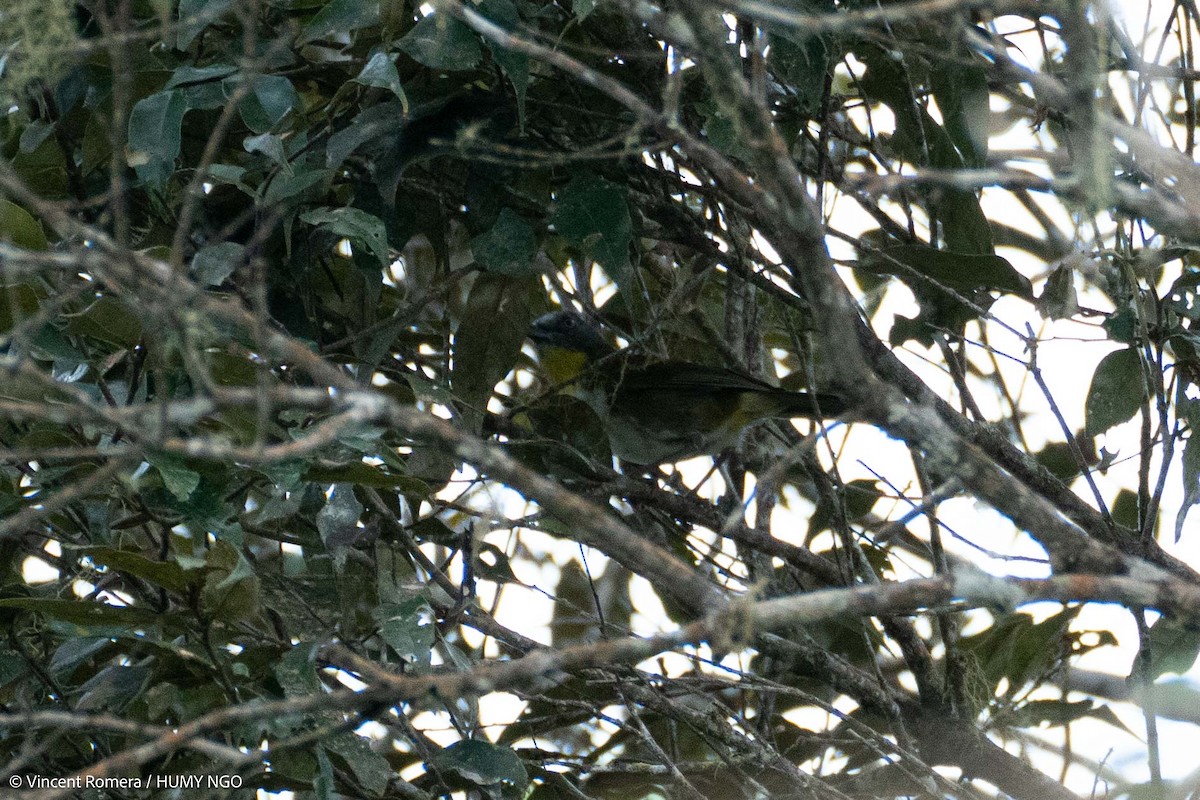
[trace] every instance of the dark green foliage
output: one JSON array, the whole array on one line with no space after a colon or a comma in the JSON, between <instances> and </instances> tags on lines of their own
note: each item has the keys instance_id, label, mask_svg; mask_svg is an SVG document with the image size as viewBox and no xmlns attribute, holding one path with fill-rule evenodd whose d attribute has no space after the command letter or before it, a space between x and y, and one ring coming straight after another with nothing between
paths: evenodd
<instances>
[{"instance_id":1,"label":"dark green foliage","mask_svg":"<svg viewBox=\"0 0 1200 800\"><path fill-rule=\"evenodd\" d=\"M863 474L839 451L853 414L805 442L791 425L757 430L723 467L737 484L749 471L762 495L727 494L719 505L685 471L615 471L609 441L595 409L539 377L524 345L530 321L571 303L603 318L650 358L671 356L773 376L778 364L789 390L814 390L836 372L844 344L814 337L825 311L799 289L804 271L828 264L781 263L777 246L785 208L746 200L771 185L741 109L731 106L702 67L721 53L736 58L779 137L773 156L812 188L853 197L873 219L853 241L864 341L963 350L1001 301L1036 308L1049 320L1073 320L1089 290L1110 300L1097 334L1123 346L1097 364L1087 399L1083 465L1059 434L1020 464L1068 482L1097 461L1091 442L1142 412L1177 404L1185 500L1175 537L1200 496L1200 416L1186 390L1200 380L1195 250L1183 245L1084 274L1066 261L1040 276L1010 250L1060 259L1063 243L1017 238L969 183L917 181L872 196L865 176L944 175L991 165L991 94L1011 83L973 45L965 11L922 24L830 24L809 32L786 16L827 13L832 21L867 4L781 3L757 31L749 19L695 50L617 3L487 0L463 5L491 25L547 51L532 55L414 0L84 0L78 4L79 49L62 74L0 89L0 756L23 774L63 776L114 763L124 775L239 773L246 790L290 791L301 797L449 797L450 793L490 798L845 797L928 793L933 772L894 745L931 708L968 731L1067 725L1116 715L1093 700L1031 698L1072 656L1116 642L1106 631L1084 645L1072 607L1041 621L1007 612L958 642L951 627L909 625L911 612L955 617L945 605L900 609L878 622L857 614L792 626L771 639L732 617L713 642L662 659L608 665L604 646L657 626L708 620L716 608L687 608L666 584L646 585L641 565L566 546L583 522L519 493L524 468L579 502L586 515L630 526L677 566L752 601L936 572L930 536L905 528L916 517L941 532L936 506L913 511L922 494L937 489ZM1197 650L1194 622L1164 617L1151 628L1149 676L1188 669ZM495 688L487 671L544 646L556 652L594 649L601 655L566 669L549 662ZM513 692L524 704L502 721L480 708L492 688ZM1147 507L1139 494L1118 494L1115 524L1136 527ZM896 288L912 292L918 313L874 319ZM1024 446L1020 409L1005 408L994 437ZM1164 265L1184 265L1162 299L1138 293L1162 278ZM942 354L946 373L981 382L980 367ZM385 692L397 676L432 678L419 693ZM187 742L144 748L193 723ZM621 101L628 91L663 117L648 117ZM895 120L887 132L861 122L864 111ZM773 526L758 510L778 507L792 516ZM848 696L856 710L839 717L827 704ZM1025 474L1022 490L1058 497ZM818 731L792 720L829 713ZM1169 345L1174 396L1163 382Z\"/></svg>"}]
</instances>

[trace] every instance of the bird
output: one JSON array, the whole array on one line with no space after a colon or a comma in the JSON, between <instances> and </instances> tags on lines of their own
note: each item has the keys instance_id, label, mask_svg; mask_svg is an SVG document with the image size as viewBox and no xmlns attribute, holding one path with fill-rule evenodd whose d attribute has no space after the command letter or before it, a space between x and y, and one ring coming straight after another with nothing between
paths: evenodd
<instances>
[{"instance_id":1,"label":"bird","mask_svg":"<svg viewBox=\"0 0 1200 800\"><path fill-rule=\"evenodd\" d=\"M810 418L835 418L850 410L847 401L836 393L788 391L737 370L670 359L655 361L630 348L618 350L595 323L579 313L563 309L544 314L533 321L529 331L543 373L555 385L586 403L596 413L609 439L613 454L623 462L648 467L704 455L713 455L736 444L744 428L765 419Z\"/></svg>"}]
</instances>

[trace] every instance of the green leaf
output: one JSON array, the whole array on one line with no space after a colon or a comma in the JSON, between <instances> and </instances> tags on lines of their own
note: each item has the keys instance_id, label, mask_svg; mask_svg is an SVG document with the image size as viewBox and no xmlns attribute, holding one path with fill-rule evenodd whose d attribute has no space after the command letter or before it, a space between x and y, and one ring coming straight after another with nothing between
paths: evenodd
<instances>
[{"instance_id":1,"label":"green leaf","mask_svg":"<svg viewBox=\"0 0 1200 800\"><path fill-rule=\"evenodd\" d=\"M890 141L890 145L900 157L915 165L951 169L962 169L966 164L949 135L917 100L919 91L910 75L907 60L896 58L896 52L874 43L863 43L853 51L868 67L867 71L859 80L859 84L869 99L887 104L895 116L895 132Z\"/></svg>"},{"instance_id":2,"label":"green leaf","mask_svg":"<svg viewBox=\"0 0 1200 800\"><path fill-rule=\"evenodd\" d=\"M281 167L285 176L292 176L294 171L288 159L283 139L280 135L264 133L259 135L246 137L243 141L243 148L248 153L260 153L268 158L272 162Z\"/></svg>"},{"instance_id":3,"label":"green leaf","mask_svg":"<svg viewBox=\"0 0 1200 800\"><path fill-rule=\"evenodd\" d=\"M105 295L99 298L82 312L70 316L65 331L70 334L87 336L127 348L132 347L138 343L142 335L141 318L122 302L113 297Z\"/></svg>"},{"instance_id":4,"label":"green leaf","mask_svg":"<svg viewBox=\"0 0 1200 800\"><path fill-rule=\"evenodd\" d=\"M1066 656L1064 649L1064 638L1078 609L1068 609L1035 624L1029 615L1024 613L1008 614L998 619L991 628L973 636L962 638L963 649L975 656L991 690L1003 679L1007 679L1009 696L1022 690L1028 682L1040 676Z\"/></svg>"},{"instance_id":5,"label":"green leaf","mask_svg":"<svg viewBox=\"0 0 1200 800\"><path fill-rule=\"evenodd\" d=\"M148 558L137 552L101 546L77 548L74 552L101 566L140 578L154 585L172 592L184 592L193 581L180 564L172 561L160 561ZM199 579L199 572L194 572L192 578Z\"/></svg>"},{"instance_id":6,"label":"green leaf","mask_svg":"<svg viewBox=\"0 0 1200 800\"><path fill-rule=\"evenodd\" d=\"M64 155L53 138L45 138L34 148L9 155L7 148L4 152L4 158L10 158L9 164L31 189L37 192L45 199L58 199L66 196L68 189L67 170ZM53 132L53 125L47 128L47 136ZM98 133L97 139L102 135L107 142L107 133ZM25 138L21 136L22 144Z\"/></svg>"},{"instance_id":7,"label":"green leaf","mask_svg":"<svg viewBox=\"0 0 1200 800\"><path fill-rule=\"evenodd\" d=\"M190 270L192 278L202 285L212 287L219 286L233 273L244 260L245 249L243 245L232 242L225 242L201 248L193 258Z\"/></svg>"},{"instance_id":8,"label":"green leaf","mask_svg":"<svg viewBox=\"0 0 1200 800\"><path fill-rule=\"evenodd\" d=\"M15 680L30 674L29 666L25 659L18 653L7 648L0 648L0 689L7 687Z\"/></svg>"},{"instance_id":9,"label":"green leaf","mask_svg":"<svg viewBox=\"0 0 1200 800\"><path fill-rule=\"evenodd\" d=\"M893 274L917 288L921 288L908 271L899 268L894 262L898 262L942 286L962 292L980 289L1004 291L1028 298L1032 297L1031 283L1005 259L995 255L967 254L936 249L925 245L898 245L885 248L882 253L867 253L859 263L860 268L878 274Z\"/></svg>"},{"instance_id":10,"label":"green leaf","mask_svg":"<svg viewBox=\"0 0 1200 800\"><path fill-rule=\"evenodd\" d=\"M989 126L991 121L990 96L986 72L983 67L968 63L969 53L961 57L942 61L930 72L930 84L947 132L967 166L979 168L986 166Z\"/></svg>"},{"instance_id":11,"label":"green leaf","mask_svg":"<svg viewBox=\"0 0 1200 800\"><path fill-rule=\"evenodd\" d=\"M0 197L0 241L8 242L17 247L33 251L42 251L48 249L48 242L41 224L25 209L9 200Z\"/></svg>"},{"instance_id":12,"label":"green leaf","mask_svg":"<svg viewBox=\"0 0 1200 800\"><path fill-rule=\"evenodd\" d=\"M1185 445L1182 457L1183 500L1177 513L1175 525L1175 542L1178 543L1182 535L1184 523L1188 513L1200 500L1200 437L1193 426L1192 431Z\"/></svg>"},{"instance_id":13,"label":"green leaf","mask_svg":"<svg viewBox=\"0 0 1200 800\"><path fill-rule=\"evenodd\" d=\"M313 778L313 794L316 800L334 800L335 795L333 790L335 783L333 768L328 756L323 748L317 749L318 774Z\"/></svg>"},{"instance_id":14,"label":"green leaf","mask_svg":"<svg viewBox=\"0 0 1200 800\"><path fill-rule=\"evenodd\" d=\"M587 18L595 8L597 4L597 0L572 0L571 4L571 8L577 20L581 21Z\"/></svg>"},{"instance_id":15,"label":"green leaf","mask_svg":"<svg viewBox=\"0 0 1200 800\"><path fill-rule=\"evenodd\" d=\"M220 81L235 74L239 69L235 66L228 64L214 64L203 67L197 67L186 65L180 67L175 70L165 85L164 89L184 88L196 84Z\"/></svg>"},{"instance_id":16,"label":"green leaf","mask_svg":"<svg viewBox=\"0 0 1200 800\"><path fill-rule=\"evenodd\" d=\"M361 85L386 89L396 95L402 105L404 111L408 112L408 101L402 86L397 69L392 59L385 52L376 52L359 73L352 81Z\"/></svg>"},{"instance_id":17,"label":"green leaf","mask_svg":"<svg viewBox=\"0 0 1200 800\"><path fill-rule=\"evenodd\" d=\"M37 312L41 301L40 294L38 290L26 283L0 285L0 332L6 332L11 329L13 325Z\"/></svg>"},{"instance_id":18,"label":"green leaf","mask_svg":"<svg viewBox=\"0 0 1200 800\"><path fill-rule=\"evenodd\" d=\"M343 483L379 488L398 489L404 494L428 495L431 491L427 485L413 477L386 472L380 467L358 461L340 465L316 464L307 465L303 474L303 480L322 484Z\"/></svg>"},{"instance_id":19,"label":"green leaf","mask_svg":"<svg viewBox=\"0 0 1200 800\"><path fill-rule=\"evenodd\" d=\"M285 777L290 781L301 782L305 784L315 783L318 775L318 758L311 749L291 748L282 748L272 752L271 765L271 773ZM319 748L316 750L324 756L324 750Z\"/></svg>"},{"instance_id":20,"label":"green leaf","mask_svg":"<svg viewBox=\"0 0 1200 800\"><path fill-rule=\"evenodd\" d=\"M451 384L470 429L476 431L480 430L486 405L496 384L505 377L515 364L534 314L530 299L536 288L536 277L516 278L485 273L478 276L471 288L461 322L455 333L452 349Z\"/></svg>"},{"instance_id":21,"label":"green leaf","mask_svg":"<svg viewBox=\"0 0 1200 800\"><path fill-rule=\"evenodd\" d=\"M178 499L182 501L188 499L200 484L201 478L200 474L186 466L182 458L171 454L161 453L147 459L158 471L167 489Z\"/></svg>"},{"instance_id":22,"label":"green leaf","mask_svg":"<svg viewBox=\"0 0 1200 800\"><path fill-rule=\"evenodd\" d=\"M916 98L921 93L909 73L908 61L895 58L895 53L871 42L857 46L855 52L869 67L859 84L870 99L885 103L895 115L895 132L889 144L899 157L915 165L960 171L968 162L945 127L937 123ZM961 253L989 256L994 251L991 230L975 192L943 189L929 195L928 205L931 215L939 221L947 249ZM978 99L978 86L968 79L964 85L956 89L973 108ZM946 79L943 87L948 97L953 88ZM964 132L964 141L974 134ZM959 119L965 130L967 122ZM979 121L972 115L975 125Z\"/></svg>"},{"instance_id":23,"label":"green leaf","mask_svg":"<svg viewBox=\"0 0 1200 800\"><path fill-rule=\"evenodd\" d=\"M407 102L390 101L370 107L358 114L350 124L332 134L326 146L326 166L330 168L337 167L358 148L369 141L388 134L394 134L404 121L408 111Z\"/></svg>"},{"instance_id":24,"label":"green leaf","mask_svg":"<svg viewBox=\"0 0 1200 800\"><path fill-rule=\"evenodd\" d=\"M394 774L393 770L386 759L372 749L367 739L349 731L322 740L322 747L327 751L338 756L368 794L375 797L382 796Z\"/></svg>"},{"instance_id":25,"label":"green leaf","mask_svg":"<svg viewBox=\"0 0 1200 800\"><path fill-rule=\"evenodd\" d=\"M436 770L450 771L478 786L489 787L505 784L511 786L518 796L523 793L529 783L528 774L522 761L512 749L477 740L465 740L453 744L436 754L430 761L430 765Z\"/></svg>"},{"instance_id":26,"label":"green leaf","mask_svg":"<svg viewBox=\"0 0 1200 800\"><path fill-rule=\"evenodd\" d=\"M188 109L211 109L224 107L233 88L237 83L237 67L227 64L215 64L204 67L181 66L172 73L164 88L169 89L178 89L184 92Z\"/></svg>"},{"instance_id":27,"label":"green leaf","mask_svg":"<svg viewBox=\"0 0 1200 800\"><path fill-rule=\"evenodd\" d=\"M1163 304L1180 315L1193 320L1200 320L1200 296L1197 292L1200 281L1200 273L1193 265L1185 266L1184 271L1167 292L1166 297ZM1195 262L1194 258L1188 260Z\"/></svg>"},{"instance_id":28,"label":"green leaf","mask_svg":"<svg viewBox=\"0 0 1200 800\"><path fill-rule=\"evenodd\" d=\"M478 547L475 569L478 576L483 579L499 583L508 583L517 582L517 578L511 566L510 560L507 554L493 543L483 542Z\"/></svg>"},{"instance_id":29,"label":"green leaf","mask_svg":"<svg viewBox=\"0 0 1200 800\"><path fill-rule=\"evenodd\" d=\"M1171 618L1164 616L1159 618L1149 630L1150 674L1146 678L1151 681L1168 672L1182 675L1190 671L1200 655L1200 627L1188 620ZM1139 679L1143 677L1135 665L1135 673Z\"/></svg>"},{"instance_id":30,"label":"green leaf","mask_svg":"<svg viewBox=\"0 0 1200 800\"><path fill-rule=\"evenodd\" d=\"M1070 264L1064 263L1054 269L1048 277L1041 293L1036 302L1037 309L1044 318L1058 320L1071 318L1078 310L1078 298L1074 286L1074 271Z\"/></svg>"},{"instance_id":31,"label":"green leaf","mask_svg":"<svg viewBox=\"0 0 1200 800\"><path fill-rule=\"evenodd\" d=\"M202 593L205 609L216 618L228 623L246 619L258 613L261 603L261 592L259 580L248 560L232 545L223 539L218 539L208 552L205 560L208 571Z\"/></svg>"},{"instance_id":32,"label":"green leaf","mask_svg":"<svg viewBox=\"0 0 1200 800\"><path fill-rule=\"evenodd\" d=\"M309 22L304 28L299 38L299 43L303 44L333 34L351 31L378 24L380 17L380 0L330 0Z\"/></svg>"},{"instance_id":33,"label":"green leaf","mask_svg":"<svg viewBox=\"0 0 1200 800\"><path fill-rule=\"evenodd\" d=\"M290 112L299 107L301 99L288 78L277 75L259 75L252 78L249 93L243 98L238 107L239 114L246 125L253 133L258 134L269 132Z\"/></svg>"},{"instance_id":34,"label":"green leaf","mask_svg":"<svg viewBox=\"0 0 1200 800\"><path fill-rule=\"evenodd\" d=\"M1086 716L1102 721L1119 730L1134 737L1139 735L1129 728L1115 713L1109 705L1100 705L1090 710ZM1156 704L1155 708L1157 713L1162 713L1163 709L1161 705Z\"/></svg>"},{"instance_id":35,"label":"green leaf","mask_svg":"<svg viewBox=\"0 0 1200 800\"><path fill-rule=\"evenodd\" d=\"M1085 403L1086 421L1085 431L1090 435L1100 434L1117 425L1132 419L1150 395L1143 376L1141 356L1135 348L1128 348L1110 353L1103 358L1095 370Z\"/></svg>"},{"instance_id":36,"label":"green leaf","mask_svg":"<svg viewBox=\"0 0 1200 800\"><path fill-rule=\"evenodd\" d=\"M433 623L435 616L426 601L421 598L413 598L402 603L384 604L377 608L374 615L380 627L380 636L395 652L399 657L412 664L426 666L430 665L431 651L436 639L436 629Z\"/></svg>"},{"instance_id":37,"label":"green leaf","mask_svg":"<svg viewBox=\"0 0 1200 800\"><path fill-rule=\"evenodd\" d=\"M306 191L331 178L334 173L330 170L299 170L293 175L281 174L269 183L263 193L261 202L265 205L270 206L299 195Z\"/></svg>"},{"instance_id":38,"label":"green leaf","mask_svg":"<svg viewBox=\"0 0 1200 800\"><path fill-rule=\"evenodd\" d=\"M741 136L734 121L720 103L712 99L696 104L696 108L704 117L704 134L706 139L723 154L741 161L748 161L751 156L751 151L747 146L745 138Z\"/></svg>"},{"instance_id":39,"label":"green leaf","mask_svg":"<svg viewBox=\"0 0 1200 800\"><path fill-rule=\"evenodd\" d=\"M488 38L486 44L494 59L503 69L513 86L516 97L522 128L524 124L525 99L530 77L529 72L528 57L524 54L507 49ZM512 32L519 26L520 20L516 5L510 0L483 0L478 7L479 13L493 23L507 31Z\"/></svg>"},{"instance_id":40,"label":"green leaf","mask_svg":"<svg viewBox=\"0 0 1200 800\"><path fill-rule=\"evenodd\" d=\"M1110 506L1110 514L1115 522L1119 525L1135 531L1139 527L1138 498L1136 493L1127 488L1122 488Z\"/></svg>"},{"instance_id":41,"label":"green leaf","mask_svg":"<svg viewBox=\"0 0 1200 800\"><path fill-rule=\"evenodd\" d=\"M846 519L851 521L862 518L871 510L882 495L874 479L857 479L846 484L844 495L844 512ZM809 518L808 536L813 536L822 531L830 528L835 518L835 508L823 497L818 503L816 508Z\"/></svg>"},{"instance_id":42,"label":"green leaf","mask_svg":"<svg viewBox=\"0 0 1200 800\"><path fill-rule=\"evenodd\" d=\"M1069 724L1085 717L1092 716L1095 704L1091 699L1074 702L1059 700L1034 700L1025 703L1014 712L1011 723L1019 727L1034 727L1044 723L1051 727L1057 727Z\"/></svg>"},{"instance_id":43,"label":"green leaf","mask_svg":"<svg viewBox=\"0 0 1200 800\"><path fill-rule=\"evenodd\" d=\"M0 608L21 609L35 613L88 630L98 627L114 627L126 630L158 624L159 614L147 609L108 605L92 601L26 597L0 599Z\"/></svg>"},{"instance_id":44,"label":"green leaf","mask_svg":"<svg viewBox=\"0 0 1200 800\"><path fill-rule=\"evenodd\" d=\"M294 698L317 694L322 691L322 686L315 667L317 652L320 648L320 644L300 642L287 651L275 664L274 675L288 698Z\"/></svg>"},{"instance_id":45,"label":"green leaf","mask_svg":"<svg viewBox=\"0 0 1200 800\"><path fill-rule=\"evenodd\" d=\"M176 40L176 49L185 50L200 32L232 7L234 0L180 0L178 13L179 19Z\"/></svg>"},{"instance_id":46,"label":"green leaf","mask_svg":"<svg viewBox=\"0 0 1200 800\"><path fill-rule=\"evenodd\" d=\"M434 13L424 17L399 43L400 48L418 62L433 69L450 71L472 69L483 56L479 42L472 31L464 25L446 14Z\"/></svg>"},{"instance_id":47,"label":"green leaf","mask_svg":"<svg viewBox=\"0 0 1200 800\"><path fill-rule=\"evenodd\" d=\"M519 741L529 736L551 735L552 731L586 722L592 716L586 708L580 709L581 701L606 701L607 697L593 682L577 677L566 677L561 683L531 697L518 719L499 732L499 743L504 744Z\"/></svg>"},{"instance_id":48,"label":"green leaf","mask_svg":"<svg viewBox=\"0 0 1200 800\"><path fill-rule=\"evenodd\" d=\"M316 525L322 540L330 551L352 543L357 539L360 531L358 523L362 516L363 506L356 498L351 486L338 484L316 517Z\"/></svg>"},{"instance_id":49,"label":"green leaf","mask_svg":"<svg viewBox=\"0 0 1200 800\"><path fill-rule=\"evenodd\" d=\"M69 638L56 648L49 661L48 667L51 672L60 676L66 674L98 656L110 647L111 642L108 636L90 637L84 637Z\"/></svg>"},{"instance_id":50,"label":"green leaf","mask_svg":"<svg viewBox=\"0 0 1200 800\"><path fill-rule=\"evenodd\" d=\"M790 90L794 91L802 114L815 115L818 111L830 65L830 47L822 36L807 34L801 30L781 29L772 31L769 36L770 45L768 63L778 76L786 80Z\"/></svg>"},{"instance_id":51,"label":"green leaf","mask_svg":"<svg viewBox=\"0 0 1200 800\"><path fill-rule=\"evenodd\" d=\"M883 496L883 492L879 489L875 479L857 479L845 484L845 508L847 520L854 521L863 518L871 511L879 499Z\"/></svg>"},{"instance_id":52,"label":"green leaf","mask_svg":"<svg viewBox=\"0 0 1200 800\"><path fill-rule=\"evenodd\" d=\"M23 154L32 154L48 140L55 130L55 126L51 123L44 120L32 120L21 133L19 141L19 151Z\"/></svg>"},{"instance_id":53,"label":"green leaf","mask_svg":"<svg viewBox=\"0 0 1200 800\"><path fill-rule=\"evenodd\" d=\"M600 632L593 594L594 588L591 579L577 560L572 560L559 569L559 581L553 592L555 599L553 614L550 625L551 646L557 649L570 646L593 643L599 639Z\"/></svg>"},{"instance_id":54,"label":"green leaf","mask_svg":"<svg viewBox=\"0 0 1200 800\"><path fill-rule=\"evenodd\" d=\"M159 189L163 188L173 173L175 158L179 155L181 144L181 125L188 106L182 90L168 90L153 94L139 101L130 112L128 137L129 163L135 170L139 178L149 186Z\"/></svg>"},{"instance_id":55,"label":"green leaf","mask_svg":"<svg viewBox=\"0 0 1200 800\"><path fill-rule=\"evenodd\" d=\"M356 208L346 207L334 209L318 209L302 214L300 220L319 227L337 236L348 240L355 246L364 247L375 256L381 268L386 268L388 261L388 248L386 228L382 219Z\"/></svg>"},{"instance_id":56,"label":"green leaf","mask_svg":"<svg viewBox=\"0 0 1200 800\"><path fill-rule=\"evenodd\" d=\"M233 186L248 194L253 194L253 190L244 183L243 179L247 171L244 167L227 164L212 164L208 170L208 178L215 184L225 184Z\"/></svg>"},{"instance_id":57,"label":"green leaf","mask_svg":"<svg viewBox=\"0 0 1200 800\"><path fill-rule=\"evenodd\" d=\"M990 225L977 197L973 192L948 190L935 194L928 203L932 211L940 222L943 236L947 249L956 253L980 255L999 258L993 255L994 247ZM1031 290L1027 288L1021 296L1032 297Z\"/></svg>"},{"instance_id":58,"label":"green leaf","mask_svg":"<svg viewBox=\"0 0 1200 800\"><path fill-rule=\"evenodd\" d=\"M95 711L105 709L118 712L143 693L153 673L150 665L123 665L113 664L104 668L81 686L76 706L81 711Z\"/></svg>"},{"instance_id":59,"label":"green leaf","mask_svg":"<svg viewBox=\"0 0 1200 800\"><path fill-rule=\"evenodd\" d=\"M621 188L589 173L585 173L573 179L557 198L551 221L556 231L563 236L586 257L594 258L614 280L621 283L629 269L629 248L632 238L632 222L624 194Z\"/></svg>"},{"instance_id":60,"label":"green leaf","mask_svg":"<svg viewBox=\"0 0 1200 800\"><path fill-rule=\"evenodd\" d=\"M533 230L525 220L506 206L500 212L496 221L492 227L472 241L472 248L476 261L489 271L512 276L535 274L538 270L534 260L537 250L537 242Z\"/></svg>"},{"instance_id":61,"label":"green leaf","mask_svg":"<svg viewBox=\"0 0 1200 800\"><path fill-rule=\"evenodd\" d=\"M1102 325L1109 338L1114 342L1133 345L1137 341L1138 317L1138 312L1128 304L1107 315Z\"/></svg>"},{"instance_id":62,"label":"green leaf","mask_svg":"<svg viewBox=\"0 0 1200 800\"><path fill-rule=\"evenodd\" d=\"M435 517L427 517L415 522L410 528L410 532L417 541L423 543L432 543L449 546L461 540L462 535L451 528L443 521Z\"/></svg>"}]
</instances>

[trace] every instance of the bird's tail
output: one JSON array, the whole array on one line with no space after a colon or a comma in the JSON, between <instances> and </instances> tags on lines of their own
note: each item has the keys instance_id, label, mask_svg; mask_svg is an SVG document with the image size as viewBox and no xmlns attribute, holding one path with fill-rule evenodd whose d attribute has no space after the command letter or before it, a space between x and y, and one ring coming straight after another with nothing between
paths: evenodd
<instances>
[{"instance_id":1,"label":"bird's tail","mask_svg":"<svg viewBox=\"0 0 1200 800\"><path fill-rule=\"evenodd\" d=\"M777 416L790 418L799 417L822 419L839 417L850 409L850 405L842 396L827 392L793 392L781 390L778 397L782 406Z\"/></svg>"}]
</instances>

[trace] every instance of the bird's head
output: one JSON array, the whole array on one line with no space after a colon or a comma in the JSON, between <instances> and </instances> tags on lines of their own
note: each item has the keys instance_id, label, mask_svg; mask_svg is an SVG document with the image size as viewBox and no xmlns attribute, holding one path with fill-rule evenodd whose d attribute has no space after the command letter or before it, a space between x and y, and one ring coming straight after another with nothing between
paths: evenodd
<instances>
[{"instance_id":1,"label":"bird's head","mask_svg":"<svg viewBox=\"0 0 1200 800\"><path fill-rule=\"evenodd\" d=\"M599 327L583 316L572 311L560 310L540 316L531 325L529 337L536 345L540 361L548 378L555 383L565 383L576 379L587 365L614 352L614 348Z\"/></svg>"}]
</instances>

